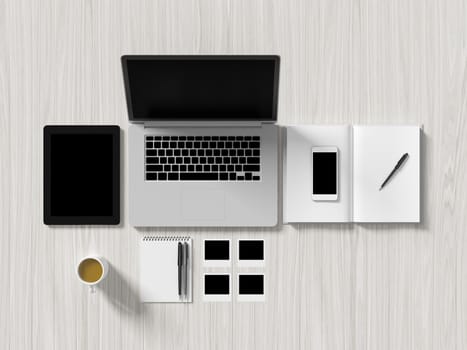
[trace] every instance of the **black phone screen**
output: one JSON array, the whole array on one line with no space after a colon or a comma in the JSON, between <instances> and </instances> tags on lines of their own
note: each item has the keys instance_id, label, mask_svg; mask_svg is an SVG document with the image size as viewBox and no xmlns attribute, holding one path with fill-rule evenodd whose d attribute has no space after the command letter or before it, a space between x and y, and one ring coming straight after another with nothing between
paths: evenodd
<instances>
[{"instance_id":1,"label":"black phone screen","mask_svg":"<svg viewBox=\"0 0 467 350\"><path fill-rule=\"evenodd\" d=\"M333 195L337 194L337 152L313 152L313 194L322 195Z\"/></svg>"}]
</instances>

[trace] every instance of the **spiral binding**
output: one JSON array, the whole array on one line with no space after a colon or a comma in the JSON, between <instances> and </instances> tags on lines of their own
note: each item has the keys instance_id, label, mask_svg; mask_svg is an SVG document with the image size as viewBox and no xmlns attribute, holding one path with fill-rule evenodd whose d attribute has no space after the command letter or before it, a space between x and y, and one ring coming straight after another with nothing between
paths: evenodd
<instances>
[{"instance_id":1,"label":"spiral binding","mask_svg":"<svg viewBox=\"0 0 467 350\"><path fill-rule=\"evenodd\" d=\"M191 239L191 237L187 236L144 236L142 239L143 242L150 242L169 241L187 241Z\"/></svg>"}]
</instances>

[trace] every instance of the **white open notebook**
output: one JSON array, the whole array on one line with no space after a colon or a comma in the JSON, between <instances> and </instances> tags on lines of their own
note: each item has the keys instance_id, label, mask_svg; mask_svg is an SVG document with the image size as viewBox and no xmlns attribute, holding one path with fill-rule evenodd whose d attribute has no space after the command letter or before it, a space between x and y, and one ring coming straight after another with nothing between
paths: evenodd
<instances>
[{"instance_id":1,"label":"white open notebook","mask_svg":"<svg viewBox=\"0 0 467 350\"><path fill-rule=\"evenodd\" d=\"M337 126L295 125L286 127L286 136L284 158L284 223L303 222L420 222L420 140L421 130L419 126ZM338 201L313 201L312 196L312 146L336 146L338 150L339 167L338 182ZM380 192L379 188L404 153L409 153L408 159L384 189Z\"/></svg>"},{"instance_id":2,"label":"white open notebook","mask_svg":"<svg viewBox=\"0 0 467 350\"><path fill-rule=\"evenodd\" d=\"M174 237L152 236L143 236L140 241L140 284L140 298L141 302L192 302L192 241L190 237ZM178 243L188 243L188 260L187 297L181 298L178 293Z\"/></svg>"}]
</instances>

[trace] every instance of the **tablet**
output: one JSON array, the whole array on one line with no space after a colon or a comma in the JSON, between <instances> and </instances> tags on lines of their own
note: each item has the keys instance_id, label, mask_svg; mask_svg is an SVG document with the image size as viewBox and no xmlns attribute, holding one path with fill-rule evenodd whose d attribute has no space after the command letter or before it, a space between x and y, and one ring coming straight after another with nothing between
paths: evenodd
<instances>
[{"instance_id":1,"label":"tablet","mask_svg":"<svg viewBox=\"0 0 467 350\"><path fill-rule=\"evenodd\" d=\"M83 225L100 224L117 225L120 221L120 128L116 126L65 126L56 125L44 127L44 223L48 225Z\"/></svg>"}]
</instances>

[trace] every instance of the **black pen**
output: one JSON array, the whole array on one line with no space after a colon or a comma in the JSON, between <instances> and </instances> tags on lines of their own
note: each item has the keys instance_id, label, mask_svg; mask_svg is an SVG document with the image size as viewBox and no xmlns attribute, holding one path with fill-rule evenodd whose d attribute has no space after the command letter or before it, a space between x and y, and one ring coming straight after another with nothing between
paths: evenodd
<instances>
[{"instance_id":1,"label":"black pen","mask_svg":"<svg viewBox=\"0 0 467 350\"><path fill-rule=\"evenodd\" d=\"M409 156L408 153L406 153L402 155L395 167L384 181L379 190L381 191L382 189L395 174L398 169L405 163L405 161L408 157Z\"/></svg>"},{"instance_id":2,"label":"black pen","mask_svg":"<svg viewBox=\"0 0 467 350\"><path fill-rule=\"evenodd\" d=\"M178 244L178 259L177 263L178 267L178 292L179 298L182 294L182 263L183 265L182 258L183 252L182 248L182 244L180 241Z\"/></svg>"},{"instance_id":3,"label":"black pen","mask_svg":"<svg viewBox=\"0 0 467 350\"><path fill-rule=\"evenodd\" d=\"M184 293L183 293L186 298L188 297L188 260L189 256L188 249L188 243L185 242L184 245L184 269L185 267L184 274Z\"/></svg>"}]
</instances>

